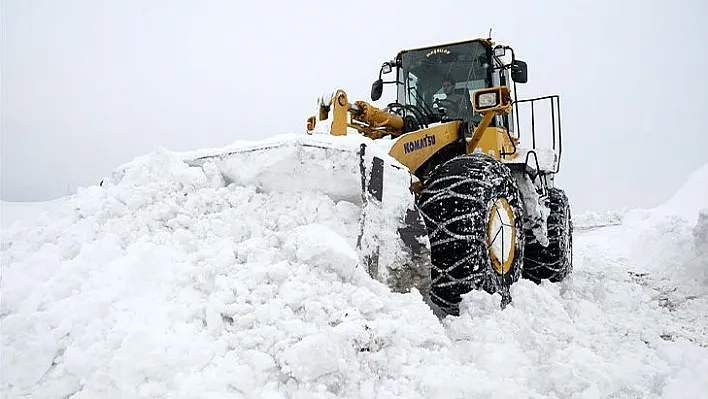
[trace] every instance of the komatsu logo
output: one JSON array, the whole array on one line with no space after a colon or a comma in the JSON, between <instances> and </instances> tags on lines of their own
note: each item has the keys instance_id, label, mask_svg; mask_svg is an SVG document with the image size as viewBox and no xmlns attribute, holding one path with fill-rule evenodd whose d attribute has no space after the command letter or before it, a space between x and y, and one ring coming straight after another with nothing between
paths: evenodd
<instances>
[{"instance_id":1,"label":"komatsu logo","mask_svg":"<svg viewBox=\"0 0 708 399\"><path fill-rule=\"evenodd\" d=\"M431 135L427 135L423 137L423 138L409 142L403 144L404 149L404 153L408 154L409 153L431 146L436 144L436 140L435 136Z\"/></svg>"}]
</instances>

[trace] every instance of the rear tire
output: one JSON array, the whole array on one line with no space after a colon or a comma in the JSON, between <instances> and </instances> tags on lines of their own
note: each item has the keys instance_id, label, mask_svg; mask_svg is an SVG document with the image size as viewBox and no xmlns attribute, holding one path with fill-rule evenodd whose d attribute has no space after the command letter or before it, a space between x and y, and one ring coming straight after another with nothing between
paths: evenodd
<instances>
[{"instance_id":1,"label":"rear tire","mask_svg":"<svg viewBox=\"0 0 708 399\"><path fill-rule=\"evenodd\" d=\"M521 274L525 237L523 231L523 211L519 191L509 169L500 162L484 154L474 153L453 158L434 170L425 182L418 201L419 206L428 230L431 247L431 300L449 314L458 314L461 295L475 289L482 289L490 293L501 293L504 305L510 301L509 287L518 280Z\"/></svg>"},{"instance_id":2,"label":"rear tire","mask_svg":"<svg viewBox=\"0 0 708 399\"><path fill-rule=\"evenodd\" d=\"M539 283L543 280L548 280L552 282L560 282L572 272L572 239L573 227L568 197L563 190L552 187L549 191L549 202L550 213L548 219L548 232L549 244L546 248L536 242L526 244L523 277Z\"/></svg>"}]
</instances>

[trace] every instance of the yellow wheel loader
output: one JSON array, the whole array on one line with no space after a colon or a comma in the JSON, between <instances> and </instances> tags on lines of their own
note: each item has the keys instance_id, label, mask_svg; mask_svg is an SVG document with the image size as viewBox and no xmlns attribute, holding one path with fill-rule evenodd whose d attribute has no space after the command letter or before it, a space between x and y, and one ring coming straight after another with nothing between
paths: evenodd
<instances>
[{"instance_id":1,"label":"yellow wheel loader","mask_svg":"<svg viewBox=\"0 0 708 399\"><path fill-rule=\"evenodd\" d=\"M207 150L181 155L184 162L203 171L208 178L218 184L255 187L256 193L281 192L300 192L304 199L316 191L347 210L355 203L361 210L355 232L338 232L351 243L369 275L398 293L417 289L436 313L458 314L462 294L479 289L502 295L502 306L510 302L510 286L522 276L537 282L563 280L572 270L572 222L567 195L554 185L562 153L560 98L556 95L518 100L516 85L527 82L527 64L516 58L512 47L496 44L490 39L476 39L401 51L390 61L383 63L372 89L372 101L379 101L387 84L395 90L395 101L382 108L364 101L351 101L343 89L319 98L317 115L307 118L307 134L282 135L259 143L238 143L227 149ZM124 171L116 171L106 184L120 180ZM233 220L234 230L239 231L238 220ZM383 75L393 76L384 82Z\"/></svg>"},{"instance_id":2,"label":"yellow wheel loader","mask_svg":"<svg viewBox=\"0 0 708 399\"><path fill-rule=\"evenodd\" d=\"M363 101L351 102L343 89L318 100L319 113L307 120L307 132L315 138L318 121L331 120L326 132L332 137L363 136L370 139L357 150L361 180L362 227L357 245L372 277L381 279L381 264L389 270L384 279L394 289L403 290L415 286L446 313L457 314L461 295L476 289L501 294L503 306L510 301L509 287L522 276L537 282L563 280L572 270L572 224L568 197L554 183L559 168L562 145L559 95L518 100L516 86L527 82L527 64L516 58L512 47L496 44L490 38L465 41L400 51L393 60L383 64L371 92L372 101L380 100L385 85L392 85L397 99L382 109ZM393 213L398 219L397 237L385 236L380 224L370 222L392 207L391 202L404 206ZM382 259L382 248L391 241L399 241L405 249L397 259ZM399 189L389 196L388 189L401 185L401 178L410 183L407 200ZM530 126L524 133L522 141L520 120L530 118ZM541 118L539 108L550 110L547 118ZM550 145L536 145L543 135ZM381 79L385 73L393 76L388 82ZM382 149L389 157L380 155Z\"/></svg>"}]
</instances>

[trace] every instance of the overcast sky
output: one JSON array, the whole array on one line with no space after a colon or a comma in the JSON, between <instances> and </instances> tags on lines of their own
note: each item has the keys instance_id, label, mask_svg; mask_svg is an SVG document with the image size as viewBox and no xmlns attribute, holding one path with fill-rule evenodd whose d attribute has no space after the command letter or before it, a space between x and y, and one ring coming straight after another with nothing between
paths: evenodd
<instances>
[{"instance_id":1,"label":"overcast sky","mask_svg":"<svg viewBox=\"0 0 708 399\"><path fill-rule=\"evenodd\" d=\"M691 172L708 161L708 44L708 3L704 0L675 0L512 1L500 3L471 1L361 1L355 2L183 0L2 0L2 182L0 197L8 201L48 200L81 186L96 184L114 168L160 146L179 151L226 145L236 140L267 138L280 133L303 132L305 118L313 113L316 97L340 87L346 89L352 99L366 99L381 64L402 49L485 36L492 27L495 40L514 47L518 56L529 64L529 83L520 88L520 96L561 94L565 151L558 183L566 188L577 211L654 206L668 199ZM389 91L376 105L384 106L393 93Z\"/></svg>"}]
</instances>

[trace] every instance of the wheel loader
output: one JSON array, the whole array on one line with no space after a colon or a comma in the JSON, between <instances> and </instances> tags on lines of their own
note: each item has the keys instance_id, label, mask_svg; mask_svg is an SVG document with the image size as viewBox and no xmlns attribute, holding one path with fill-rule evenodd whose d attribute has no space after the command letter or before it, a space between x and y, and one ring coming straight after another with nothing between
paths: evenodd
<instances>
[{"instance_id":1,"label":"wheel loader","mask_svg":"<svg viewBox=\"0 0 708 399\"><path fill-rule=\"evenodd\" d=\"M400 51L393 60L383 63L371 91L371 101L379 101L387 84L395 91L396 100L381 108L364 101L351 101L342 89L318 99L318 113L307 120L307 133L313 135L325 119L331 121L326 132L333 137L362 136L371 140L359 148L363 213L362 220L367 218L367 207L403 200L400 195L387 197L387 189L401 183L393 179L408 179L411 204L399 217L398 238L385 238L376 228L362 227L357 245L372 276L380 276L381 249L390 239L404 242L406 259L388 260L390 270L409 270L389 279L389 284L400 290L415 285L438 307L449 314L458 314L462 295L478 289L501 294L503 307L511 301L510 286L521 277L540 283L543 279L558 283L572 271L572 221L568 198L563 190L555 186L562 150L560 96L554 95L525 99L517 99L517 84L527 84L527 64L516 57L511 47L483 38ZM383 148L394 161L386 161L383 156L366 156L367 149ZM393 177L385 171L387 167L404 171ZM543 137L549 145L537 145ZM382 75L392 75L391 79L385 82Z\"/></svg>"},{"instance_id":2,"label":"wheel loader","mask_svg":"<svg viewBox=\"0 0 708 399\"><path fill-rule=\"evenodd\" d=\"M482 38L400 51L393 60L383 63L371 91L371 102L350 100L343 89L318 98L316 115L307 118L307 134L282 135L257 143L237 143L226 149L204 150L182 155L183 162L226 185L255 187L257 193L282 192L321 193L335 203L344 202L361 207L355 239L348 236L369 276L397 292L417 290L437 315L458 314L462 297L474 289L500 295L502 308L511 301L510 286L520 278L558 283L572 272L572 222L568 197L555 183L562 154L560 96L552 95L526 99L517 98L517 84L527 83L527 64L516 58L513 48ZM371 103L381 100L385 85L391 88L396 100L381 108ZM119 169L104 181L109 185L120 181L125 172ZM384 82L383 75L393 76Z\"/></svg>"}]
</instances>

